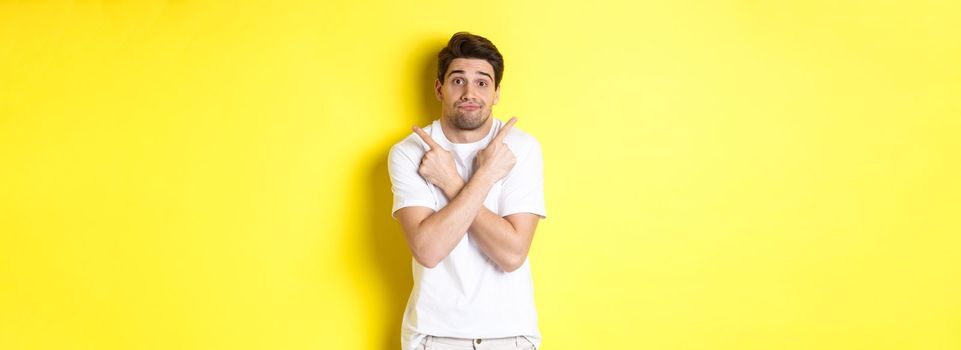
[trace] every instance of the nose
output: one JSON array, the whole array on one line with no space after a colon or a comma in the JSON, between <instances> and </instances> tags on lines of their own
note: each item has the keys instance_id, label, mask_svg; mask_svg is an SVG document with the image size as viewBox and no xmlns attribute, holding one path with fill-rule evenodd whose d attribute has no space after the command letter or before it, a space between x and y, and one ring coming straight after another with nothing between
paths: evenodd
<instances>
[{"instance_id":1,"label":"nose","mask_svg":"<svg viewBox=\"0 0 961 350\"><path fill-rule=\"evenodd\" d=\"M467 101L472 99L474 90L471 85L472 84L465 84L462 94L460 99L463 101Z\"/></svg>"}]
</instances>

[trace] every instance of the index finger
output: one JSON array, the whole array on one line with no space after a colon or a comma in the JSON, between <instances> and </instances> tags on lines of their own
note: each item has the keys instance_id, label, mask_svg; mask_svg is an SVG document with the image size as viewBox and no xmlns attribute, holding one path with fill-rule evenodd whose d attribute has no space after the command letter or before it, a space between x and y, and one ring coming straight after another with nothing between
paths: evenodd
<instances>
[{"instance_id":1,"label":"index finger","mask_svg":"<svg viewBox=\"0 0 961 350\"><path fill-rule=\"evenodd\" d=\"M517 118L515 117L511 117L511 118L500 130L498 134L497 134L492 142L503 142L503 140L506 136L507 134L516 122Z\"/></svg>"},{"instance_id":2,"label":"index finger","mask_svg":"<svg viewBox=\"0 0 961 350\"><path fill-rule=\"evenodd\" d=\"M413 130L423 141L427 143L431 150L432 149L437 149L441 148L428 134L419 127L414 125Z\"/></svg>"}]
</instances>

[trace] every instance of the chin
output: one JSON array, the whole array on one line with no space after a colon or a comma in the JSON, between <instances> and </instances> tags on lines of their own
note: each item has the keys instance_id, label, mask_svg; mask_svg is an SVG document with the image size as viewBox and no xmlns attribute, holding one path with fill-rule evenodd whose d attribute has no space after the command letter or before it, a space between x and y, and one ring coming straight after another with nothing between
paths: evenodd
<instances>
[{"instance_id":1,"label":"chin","mask_svg":"<svg viewBox=\"0 0 961 350\"><path fill-rule=\"evenodd\" d=\"M459 129L464 130L475 130L483 126L490 117L490 114L488 114L484 117L480 118L475 124L469 122L479 118L474 118L470 116L460 115L455 115L450 117L451 124Z\"/></svg>"},{"instance_id":2,"label":"chin","mask_svg":"<svg viewBox=\"0 0 961 350\"><path fill-rule=\"evenodd\" d=\"M456 123L457 126L462 129L467 130L474 130L479 128L483 126L489 117L490 116L487 117L479 120L478 122L474 123L468 123L467 120L461 119L459 119L465 121L462 123Z\"/></svg>"}]
</instances>

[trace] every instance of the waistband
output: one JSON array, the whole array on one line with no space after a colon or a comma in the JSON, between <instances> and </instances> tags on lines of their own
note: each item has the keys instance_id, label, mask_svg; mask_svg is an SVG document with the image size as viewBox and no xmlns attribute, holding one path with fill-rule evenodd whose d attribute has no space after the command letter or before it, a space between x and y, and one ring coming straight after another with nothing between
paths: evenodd
<instances>
[{"instance_id":1,"label":"waistband","mask_svg":"<svg viewBox=\"0 0 961 350\"><path fill-rule=\"evenodd\" d=\"M473 349L477 345L489 344L504 345L513 344L518 347L521 347L531 343L522 336L507 337L501 338L481 338L473 339L444 337L440 337L427 335L425 345L430 346L433 342L461 347L468 349Z\"/></svg>"}]
</instances>

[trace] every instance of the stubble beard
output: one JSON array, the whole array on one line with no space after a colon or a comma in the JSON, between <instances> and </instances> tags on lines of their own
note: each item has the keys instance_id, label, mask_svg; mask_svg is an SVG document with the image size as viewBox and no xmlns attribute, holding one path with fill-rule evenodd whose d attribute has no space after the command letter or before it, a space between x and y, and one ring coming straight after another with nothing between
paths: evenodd
<instances>
[{"instance_id":1,"label":"stubble beard","mask_svg":"<svg viewBox=\"0 0 961 350\"><path fill-rule=\"evenodd\" d=\"M455 127L462 130L474 130L483 126L491 114L489 110L481 108L472 112L463 112L456 109L452 112L447 114L447 118L451 123Z\"/></svg>"}]
</instances>

